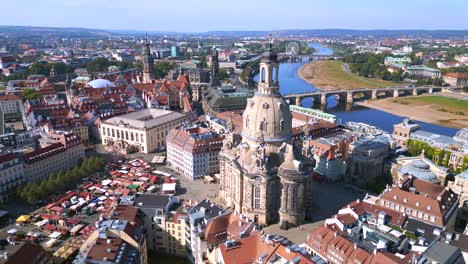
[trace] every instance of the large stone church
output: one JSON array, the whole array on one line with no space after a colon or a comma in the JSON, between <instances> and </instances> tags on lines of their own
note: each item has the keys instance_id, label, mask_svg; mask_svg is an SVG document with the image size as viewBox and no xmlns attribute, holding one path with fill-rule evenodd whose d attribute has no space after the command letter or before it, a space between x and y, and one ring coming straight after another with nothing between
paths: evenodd
<instances>
[{"instance_id":1,"label":"large stone church","mask_svg":"<svg viewBox=\"0 0 468 264\"><path fill-rule=\"evenodd\" d=\"M247 101L247 105L243 114L242 139L236 143L236 135L231 131L225 140L223 148L220 154L220 185L219 198L232 209L249 217L259 224L268 225L280 222L282 229L302 224L309 214L311 199L311 180L304 173L300 162L296 159L291 141L292 135L292 116L288 104L279 92L278 72L279 68L277 57L270 43L270 48L262 56L260 64L260 75L257 91L254 96Z\"/></svg>"}]
</instances>

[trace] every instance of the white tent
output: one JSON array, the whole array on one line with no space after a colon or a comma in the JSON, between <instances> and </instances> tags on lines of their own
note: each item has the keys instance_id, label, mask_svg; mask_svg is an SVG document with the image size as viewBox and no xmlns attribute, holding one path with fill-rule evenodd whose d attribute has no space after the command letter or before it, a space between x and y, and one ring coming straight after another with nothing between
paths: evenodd
<instances>
[{"instance_id":1,"label":"white tent","mask_svg":"<svg viewBox=\"0 0 468 264\"><path fill-rule=\"evenodd\" d=\"M34 224L37 225L35 226L41 227L48 223L49 222L48 219L45 219L40 221Z\"/></svg>"},{"instance_id":2,"label":"white tent","mask_svg":"<svg viewBox=\"0 0 468 264\"><path fill-rule=\"evenodd\" d=\"M62 234L60 232L54 232L48 236L51 238L56 239L58 239Z\"/></svg>"},{"instance_id":3,"label":"white tent","mask_svg":"<svg viewBox=\"0 0 468 264\"><path fill-rule=\"evenodd\" d=\"M175 193L176 187L176 183L164 183L162 189L163 193Z\"/></svg>"}]
</instances>

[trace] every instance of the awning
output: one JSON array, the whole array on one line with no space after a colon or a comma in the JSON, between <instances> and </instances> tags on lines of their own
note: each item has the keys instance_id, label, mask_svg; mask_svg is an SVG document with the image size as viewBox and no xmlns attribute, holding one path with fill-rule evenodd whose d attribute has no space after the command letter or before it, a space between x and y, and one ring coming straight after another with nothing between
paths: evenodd
<instances>
[{"instance_id":1,"label":"awning","mask_svg":"<svg viewBox=\"0 0 468 264\"><path fill-rule=\"evenodd\" d=\"M57 231L54 232L48 236L51 238L56 239L57 239L62 235L61 232L55 232Z\"/></svg>"},{"instance_id":2,"label":"awning","mask_svg":"<svg viewBox=\"0 0 468 264\"><path fill-rule=\"evenodd\" d=\"M30 215L23 215L19 216L16 220L16 222L24 222L28 221L31 217Z\"/></svg>"},{"instance_id":3,"label":"awning","mask_svg":"<svg viewBox=\"0 0 468 264\"><path fill-rule=\"evenodd\" d=\"M214 182L215 180L213 177L209 176L204 176L204 180L206 180L208 182Z\"/></svg>"},{"instance_id":4,"label":"awning","mask_svg":"<svg viewBox=\"0 0 468 264\"><path fill-rule=\"evenodd\" d=\"M46 219L43 220L36 223L35 224L36 226L41 227L48 223L49 221Z\"/></svg>"},{"instance_id":5,"label":"awning","mask_svg":"<svg viewBox=\"0 0 468 264\"><path fill-rule=\"evenodd\" d=\"M163 186L162 191L165 192L175 192L176 187L176 183L167 183L163 184Z\"/></svg>"}]
</instances>

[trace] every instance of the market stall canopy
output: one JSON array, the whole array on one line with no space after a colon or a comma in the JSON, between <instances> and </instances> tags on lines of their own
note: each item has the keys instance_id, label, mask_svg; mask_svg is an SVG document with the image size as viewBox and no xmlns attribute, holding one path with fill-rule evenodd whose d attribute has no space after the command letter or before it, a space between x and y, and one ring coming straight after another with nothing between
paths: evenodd
<instances>
[{"instance_id":1,"label":"market stall canopy","mask_svg":"<svg viewBox=\"0 0 468 264\"><path fill-rule=\"evenodd\" d=\"M18 222L26 222L32 217L29 215L23 215L19 216L16 220Z\"/></svg>"}]
</instances>

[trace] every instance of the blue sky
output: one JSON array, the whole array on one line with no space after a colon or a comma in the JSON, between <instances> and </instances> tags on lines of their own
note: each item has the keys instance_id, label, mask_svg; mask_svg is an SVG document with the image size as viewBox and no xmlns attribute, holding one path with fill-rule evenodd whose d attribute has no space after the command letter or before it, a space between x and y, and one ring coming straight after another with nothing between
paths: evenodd
<instances>
[{"instance_id":1,"label":"blue sky","mask_svg":"<svg viewBox=\"0 0 468 264\"><path fill-rule=\"evenodd\" d=\"M468 29L468 0L327 0L323 1L309 0L147 0L0 0L0 7L3 11L0 25L13 25L69 27L157 31L201 32L211 30L253 30L342 28L351 29Z\"/></svg>"}]
</instances>

